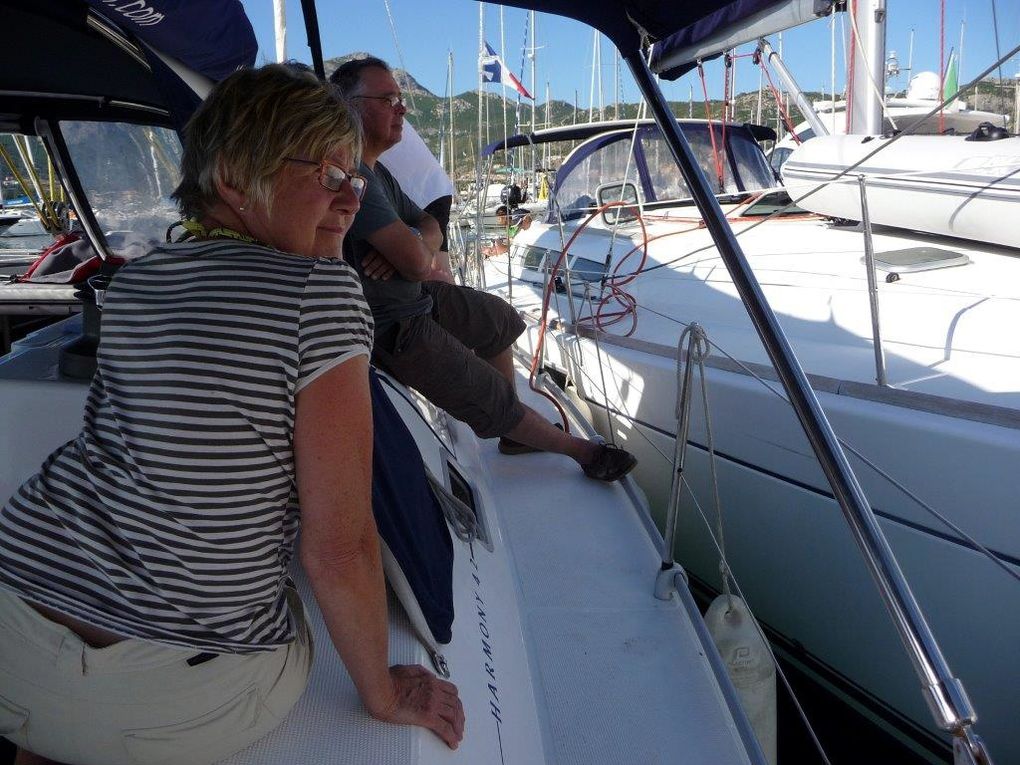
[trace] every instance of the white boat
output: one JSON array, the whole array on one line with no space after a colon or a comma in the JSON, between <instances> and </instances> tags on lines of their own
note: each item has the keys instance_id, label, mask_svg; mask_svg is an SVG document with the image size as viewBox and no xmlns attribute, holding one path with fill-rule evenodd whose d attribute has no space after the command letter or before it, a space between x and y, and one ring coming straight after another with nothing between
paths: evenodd
<instances>
[{"instance_id":1,"label":"white boat","mask_svg":"<svg viewBox=\"0 0 1020 765\"><path fill-rule=\"evenodd\" d=\"M885 148L891 137L866 140L860 136L824 136L810 140L797 149L783 167L784 184L792 198L805 198L802 205L817 214L840 219L863 220L859 176L864 175L871 223L1012 248L1020 245L1020 216L1015 215L1020 202L1020 141L1017 137L994 140L974 140L974 136L995 135L979 129L967 136L912 135L903 137ZM843 169L854 166L851 174L842 174Z\"/></svg>"},{"instance_id":2,"label":"white boat","mask_svg":"<svg viewBox=\"0 0 1020 765\"><path fill-rule=\"evenodd\" d=\"M1005 128L1009 117L997 113L971 108L965 101L958 99L950 102L939 115L940 97L940 78L935 72L925 71L912 76L904 96L886 96L881 134L890 136L897 132L908 131L913 135L936 135L942 133L957 135L968 135L984 123ZM787 133L769 153L770 162L775 169L781 170L792 152L801 144L816 135L808 120L794 126L792 133ZM818 101L811 104L829 135L843 135L847 133L846 101Z\"/></svg>"},{"instance_id":3,"label":"white boat","mask_svg":"<svg viewBox=\"0 0 1020 765\"><path fill-rule=\"evenodd\" d=\"M318 645L309 688L296 708L273 733L227 761L233 765L264 763L604 763L668 761L681 753L686 763L764 765L766 760L679 568L661 571L663 545L639 490L628 480L611 486L589 480L565 458L544 454L509 457L392 381L384 387L450 505L458 509L453 568L455 618L450 642L439 646L404 591L406 581L393 572L390 632L391 661L432 665L458 685L467 715L465 738L455 753L423 729L380 724L370 718L359 702L348 674L334 652L311 597L306 598ZM56 14L27 0L3 4L23 40L17 72L36 72L29 84L11 67L0 67L0 112L44 135L86 232L97 251L111 254L89 190L81 183L71 136L77 120L88 122L93 134L137 128L133 139L154 153L173 150L172 114L165 101L166 87L181 87L180 77L160 67L141 44L118 28L118 9L65 0L64 12ZM0 359L0 495L9 496L53 450L78 432L90 379L88 344L100 327L92 310L84 317L74 317L30 334ZM133 154L111 141L84 154L95 165L138 171ZM189 47L197 21L165 7L160 39L166 44L177 27ZM231 0L218 4L202 1L190 11L222 21L240 8ZM173 178L157 178L168 162L144 165L148 190L169 191ZM158 208L140 210L138 235L145 240ZM520 381L521 394L552 417L552 407ZM210 85L175 61L172 68L203 91ZM571 413L565 424L582 433L589 425ZM229 60L223 40L216 40L216 64ZM73 83L62 76L72 60L78 63ZM41 42L57 38L66 42L57 51ZM308 595L300 569L292 573Z\"/></svg>"},{"instance_id":4,"label":"white boat","mask_svg":"<svg viewBox=\"0 0 1020 765\"><path fill-rule=\"evenodd\" d=\"M662 523L676 469L671 442L677 436L678 342L684 327L699 324L713 346L706 362L712 432L700 414L700 385L693 385L695 407L677 541L678 557L708 594L721 590L708 443L715 453L729 564L752 607L786 658L934 762L950 758L949 740L917 692L918 680L901 662L903 650L851 542L829 481L814 459L820 439L808 440L775 379L791 379L790 369L772 366L784 344L761 345L768 311L745 309L740 297L761 289L842 445L953 672L965 684L992 752L1006 762L1020 761L1016 711L1020 703L1020 522L1012 509L1020 492L1020 345L1012 328L1020 325L1020 253L1015 221L1020 138L967 142L964 136L813 138L791 157L786 173L800 185L789 194L799 201L806 183L824 188L773 218L789 201L745 127L728 125L724 154L714 151L704 123L683 120L682 130L748 261L747 273L732 278L731 252L710 235L719 225L691 179L660 168L671 155L657 127L617 126L577 147L557 175L555 214L518 235L508 256L485 263L486 288L510 298L532 323L521 349L542 352L538 366L552 370L593 414L601 429L641 456L636 475ZM859 177L863 176L871 225L861 226ZM530 136L530 140L565 140L569 128ZM870 289L865 250L874 251L876 287ZM953 526L935 517L912 497L934 506Z\"/></svg>"},{"instance_id":5,"label":"white boat","mask_svg":"<svg viewBox=\"0 0 1020 765\"><path fill-rule=\"evenodd\" d=\"M482 206L481 222L482 228L492 230L500 228L502 224L497 212L500 207L507 206L509 195L509 185L502 183L491 183L487 185ZM535 199L529 191L520 203L512 207L513 211L522 214L529 213L534 217L545 216L548 203L548 199ZM460 210L458 220L464 225L476 227L478 219L478 206L480 194L469 194L467 203Z\"/></svg>"},{"instance_id":6,"label":"white boat","mask_svg":"<svg viewBox=\"0 0 1020 765\"><path fill-rule=\"evenodd\" d=\"M412 603L392 604L390 625L391 659L448 669L464 700L468 722L462 746L453 754L425 731L376 724L362 709L312 610L320 640L309 692L276 731L229 761L234 765L304 762L620 763L624 762L761 763L766 761L679 568L662 567L663 545L639 491L628 481L612 486L594 484L553 454L507 457L398 385L386 389L432 473L467 509L481 533L472 541L454 541L454 592L456 615L451 642L439 648L420 627ZM153 126L140 145L171 148L172 115L165 105L165 88L154 88L151 73L155 69L164 86L181 84L157 65L150 52L117 28L117 7L88 8L75 0L64 0L79 13L52 14L27 0L3 1L25 42L19 69L0 67L0 110L45 135L86 232L98 251L108 247L87 192L77 179L75 156L62 139L76 119L104 127ZM61 374L61 362L76 341L76 318L29 336L0 361L0 387L3 396L0 489L8 493L36 469L47 453L77 431L88 380ZM644 65L638 38L620 7L612 19L596 19L610 32L632 29L625 56L632 66ZM178 16L167 6L159 28L163 42L177 25L190 45L196 20ZM220 21L238 4L201 1L192 8ZM969 754L982 752L966 720L952 729ZM59 53L74 57L79 93L71 90ZM587 425L563 397L569 426L583 432ZM193 84L202 80L171 59L160 59ZM26 93L15 71L39 72ZM664 5L666 16L651 27L661 35L674 9ZM57 51L38 42L59 37L69 43ZM132 163L130 152L116 152L104 159ZM731 655L730 670L741 671L746 656ZM522 382L519 387L535 405L547 407ZM227 59L222 41L216 40L217 65ZM843 605L868 597L856 591L844 596ZM58 122L65 97L73 115ZM894 575L881 580L903 595ZM754 166L765 161L752 150L747 158ZM168 187L152 177L149 191ZM87 62L102 79L89 81ZM942 700L941 687L930 693Z\"/></svg>"}]
</instances>

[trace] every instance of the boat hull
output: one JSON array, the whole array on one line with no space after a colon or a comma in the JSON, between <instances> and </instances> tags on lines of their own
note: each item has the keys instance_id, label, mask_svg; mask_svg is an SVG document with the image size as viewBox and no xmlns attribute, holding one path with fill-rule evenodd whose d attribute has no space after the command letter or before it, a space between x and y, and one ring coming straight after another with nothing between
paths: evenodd
<instances>
[{"instance_id":1,"label":"boat hull","mask_svg":"<svg viewBox=\"0 0 1020 765\"><path fill-rule=\"evenodd\" d=\"M791 408L749 374L711 366L707 374L728 560L755 615L789 644L800 646L832 676L844 678L854 696L874 701L865 711L913 729L919 747L928 750L940 734L934 726L896 632ZM1014 648L1020 641L1020 588L1008 576L857 459L851 459L883 529L954 672L962 680L980 715L979 729L996 756L1008 762L1020 758L1020 739L1014 726L1020 683ZM815 378L818 399L840 437L938 509L953 508L952 520L992 548L1004 563L1019 572L1020 548L1010 511L1020 490L1020 480L1002 481L1020 461L1020 429L966 419L892 405L862 394L877 386L845 386L859 395L845 395L833 381ZM611 434L640 458L635 474L663 524L670 491L671 465L662 455L673 455L676 364L669 348L633 348L563 333L548 359L573 379L607 435ZM720 589L719 557L707 524L716 530L704 419L699 412L700 390L696 388L686 476L694 493L684 492L675 552L687 570L713 588ZM606 396L595 371L601 360L606 376ZM930 408L936 398L919 396L918 402Z\"/></svg>"},{"instance_id":2,"label":"boat hull","mask_svg":"<svg viewBox=\"0 0 1020 765\"><path fill-rule=\"evenodd\" d=\"M858 136L827 136L810 139L795 150L783 167L783 178L789 192L802 208L829 217L862 220L859 175L865 176L869 216L872 223L1014 247L1020 246L1020 216L1015 215L1020 202L1020 136L987 142L970 141L961 136L902 136L885 148L890 139ZM859 162L847 175L836 176Z\"/></svg>"}]
</instances>

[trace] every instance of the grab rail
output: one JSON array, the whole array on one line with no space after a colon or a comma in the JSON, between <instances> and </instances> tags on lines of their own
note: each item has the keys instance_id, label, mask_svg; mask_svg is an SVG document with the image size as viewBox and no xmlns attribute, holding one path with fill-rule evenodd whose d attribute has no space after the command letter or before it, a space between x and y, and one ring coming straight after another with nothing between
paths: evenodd
<instances>
[{"instance_id":1,"label":"grab rail","mask_svg":"<svg viewBox=\"0 0 1020 765\"><path fill-rule=\"evenodd\" d=\"M881 386L887 386L884 350L881 337L877 283L875 271L875 261L872 228L867 200L866 185L866 178L865 174L859 174L858 179L860 191L862 218L862 225L864 236L865 262L867 277L872 326L872 335L876 369L876 383Z\"/></svg>"},{"instance_id":2,"label":"grab rail","mask_svg":"<svg viewBox=\"0 0 1020 765\"><path fill-rule=\"evenodd\" d=\"M979 736L971 728L977 717L960 681L954 677L920 609L842 449L744 255L687 142L677 124L640 51L633 51L622 54L648 103L720 254L780 379L830 485L922 683L922 692L938 726L954 735L954 751L958 762L990 764L992 760Z\"/></svg>"}]
</instances>

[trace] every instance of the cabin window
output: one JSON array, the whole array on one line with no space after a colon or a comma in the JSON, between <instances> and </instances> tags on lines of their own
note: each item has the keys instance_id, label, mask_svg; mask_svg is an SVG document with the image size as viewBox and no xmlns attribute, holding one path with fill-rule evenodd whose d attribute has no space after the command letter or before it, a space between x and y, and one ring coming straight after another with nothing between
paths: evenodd
<instances>
[{"instance_id":1,"label":"cabin window","mask_svg":"<svg viewBox=\"0 0 1020 765\"><path fill-rule=\"evenodd\" d=\"M665 141L657 131L653 133L645 131L641 143L648 170L651 189L650 197L655 201L691 199L691 193ZM695 150L695 156L701 161L700 153ZM691 141L691 135L686 133L688 140ZM691 142L692 150L695 142Z\"/></svg>"},{"instance_id":2,"label":"cabin window","mask_svg":"<svg viewBox=\"0 0 1020 765\"><path fill-rule=\"evenodd\" d=\"M563 220L583 218L598 209L597 198L597 191L600 186L607 183L621 183L628 181L640 185L637 168L630 151L631 142L628 138L616 140L602 147L580 161L571 171L557 190L556 198L560 213Z\"/></svg>"},{"instance_id":3,"label":"cabin window","mask_svg":"<svg viewBox=\"0 0 1020 765\"><path fill-rule=\"evenodd\" d=\"M60 129L76 171L99 224L104 232L130 232L129 236L118 238L121 247L133 250L121 251L110 241L115 253L129 257L164 241L167 228L180 218L176 205L170 198L180 179L181 146L175 132L164 128L118 123L78 121L60 122Z\"/></svg>"},{"instance_id":4,"label":"cabin window","mask_svg":"<svg viewBox=\"0 0 1020 765\"><path fill-rule=\"evenodd\" d=\"M606 270L604 262L592 260L578 256L571 259L571 266L570 273L573 280L582 280L586 282L600 282L604 276Z\"/></svg>"},{"instance_id":5,"label":"cabin window","mask_svg":"<svg viewBox=\"0 0 1020 765\"><path fill-rule=\"evenodd\" d=\"M724 144L721 129L714 125L715 149L706 124L683 125L683 132L702 171L715 193L730 194L771 188L777 185L759 146L745 130L735 126L728 127ZM641 133L641 147L648 167L652 196L655 201L686 200L692 198L689 189L679 170L665 141L658 129ZM718 181L721 173L722 184Z\"/></svg>"},{"instance_id":6,"label":"cabin window","mask_svg":"<svg viewBox=\"0 0 1020 765\"><path fill-rule=\"evenodd\" d=\"M728 133L728 140L731 162L735 165L741 191L755 191L773 188L779 185L759 144L748 134L742 130L734 133Z\"/></svg>"},{"instance_id":7,"label":"cabin window","mask_svg":"<svg viewBox=\"0 0 1020 765\"><path fill-rule=\"evenodd\" d=\"M539 247L528 246L521 249L524 251L522 264L525 269L536 270L540 270L543 266L546 256L549 252L549 250Z\"/></svg>"}]
</instances>

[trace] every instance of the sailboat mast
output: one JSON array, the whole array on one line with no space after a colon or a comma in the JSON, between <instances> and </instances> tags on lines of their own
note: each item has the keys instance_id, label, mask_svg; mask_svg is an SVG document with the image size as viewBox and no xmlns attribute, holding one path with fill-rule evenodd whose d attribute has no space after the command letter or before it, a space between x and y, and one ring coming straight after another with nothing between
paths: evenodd
<instances>
[{"instance_id":1,"label":"sailboat mast","mask_svg":"<svg viewBox=\"0 0 1020 765\"><path fill-rule=\"evenodd\" d=\"M274 0L273 4L274 14L275 49L277 62L281 63L287 60L286 49L286 21L285 0Z\"/></svg>"},{"instance_id":2,"label":"sailboat mast","mask_svg":"<svg viewBox=\"0 0 1020 765\"><path fill-rule=\"evenodd\" d=\"M957 55L957 68L958 82L964 82L963 75L963 48L966 23L965 17L961 22L959 43ZM943 99L945 96L943 93Z\"/></svg>"},{"instance_id":3,"label":"sailboat mast","mask_svg":"<svg viewBox=\"0 0 1020 765\"><path fill-rule=\"evenodd\" d=\"M831 9L830 14L830 134L836 134L837 130L836 123L836 102L837 100L835 91L836 83L836 7L834 3Z\"/></svg>"},{"instance_id":4,"label":"sailboat mast","mask_svg":"<svg viewBox=\"0 0 1020 765\"><path fill-rule=\"evenodd\" d=\"M546 91L546 101L544 127L550 127L551 92L550 84L547 80ZM543 146L543 168L549 168L549 144L545 143Z\"/></svg>"},{"instance_id":5,"label":"sailboat mast","mask_svg":"<svg viewBox=\"0 0 1020 765\"><path fill-rule=\"evenodd\" d=\"M505 146L508 136L506 87L505 78L501 76L501 96L502 108L503 140ZM500 38L500 56L502 61L506 62L505 45L504 12L504 6L500 5L499 10ZM512 162L510 162L511 166L511 173L508 179L508 183L512 181ZM505 156L509 159L512 155L508 152L504 151Z\"/></svg>"},{"instance_id":6,"label":"sailboat mast","mask_svg":"<svg viewBox=\"0 0 1020 765\"><path fill-rule=\"evenodd\" d=\"M453 55L450 50L448 53L448 82L447 86L448 92L449 126L449 174L452 181L456 184L455 157L454 99Z\"/></svg>"},{"instance_id":7,"label":"sailboat mast","mask_svg":"<svg viewBox=\"0 0 1020 765\"><path fill-rule=\"evenodd\" d=\"M880 135L883 129L885 40L886 26L886 0L858 0L854 8L854 14L853 81L850 100L849 133L861 135Z\"/></svg>"},{"instance_id":8,"label":"sailboat mast","mask_svg":"<svg viewBox=\"0 0 1020 765\"><path fill-rule=\"evenodd\" d=\"M1013 120L1014 130L1016 129L1016 125L1020 122L1020 72L1019 70L1015 78L1014 101L1014 115Z\"/></svg>"},{"instance_id":9,"label":"sailboat mast","mask_svg":"<svg viewBox=\"0 0 1020 765\"><path fill-rule=\"evenodd\" d=\"M530 13L531 37L531 48L529 53L531 66L531 92L532 96L531 113L531 131L534 133L537 129L536 115L537 111L537 84L536 67L537 45L536 13L533 9ZM537 159L536 148L532 143L531 152L531 171L534 177Z\"/></svg>"},{"instance_id":10,"label":"sailboat mast","mask_svg":"<svg viewBox=\"0 0 1020 765\"><path fill-rule=\"evenodd\" d=\"M484 27L484 3L479 3L479 37L477 61L478 79L477 141L477 151L472 153L475 159L476 167L476 205L478 225L480 229L481 211L484 204L485 192L482 186L482 165L480 153L483 145L483 106L485 102L483 96L484 71L482 67L485 54Z\"/></svg>"},{"instance_id":11,"label":"sailboat mast","mask_svg":"<svg viewBox=\"0 0 1020 765\"><path fill-rule=\"evenodd\" d=\"M620 60L618 51L614 46L614 66L613 70L614 74L614 120L620 119L621 84L620 79Z\"/></svg>"},{"instance_id":12,"label":"sailboat mast","mask_svg":"<svg viewBox=\"0 0 1020 765\"><path fill-rule=\"evenodd\" d=\"M914 43L914 29L911 28L909 37L908 60L907 70L908 74L908 86L909 84L909 80L912 75L912 62Z\"/></svg>"}]
</instances>

